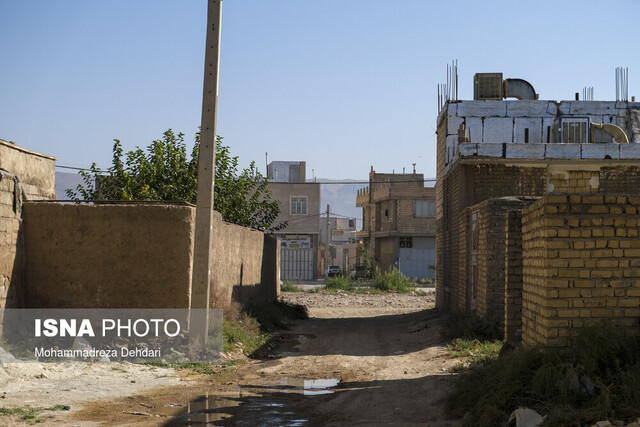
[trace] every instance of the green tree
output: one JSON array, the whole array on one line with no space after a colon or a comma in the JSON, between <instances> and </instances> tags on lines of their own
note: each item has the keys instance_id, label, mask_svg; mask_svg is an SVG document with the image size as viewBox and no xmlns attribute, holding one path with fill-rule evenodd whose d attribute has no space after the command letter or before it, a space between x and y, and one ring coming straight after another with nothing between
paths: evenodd
<instances>
[{"instance_id":1,"label":"green tree","mask_svg":"<svg viewBox=\"0 0 640 427\"><path fill-rule=\"evenodd\" d=\"M72 200L101 201L115 200L124 201L140 200L159 201L184 201L196 204L197 184L198 154L200 134L196 134L195 143L189 157L183 133L175 133L170 129L164 133L162 138L154 141L144 150L139 147L125 154L119 139L114 139L112 166L104 173L93 163L89 170L82 170L78 173L83 177L84 185L78 185L75 190L67 189L66 193ZM286 223L274 224L281 209L278 200L273 200L271 192L268 188L268 180L258 172L254 162L247 168L239 170L239 158L231 155L229 147L222 144L222 137L218 136L216 144L216 164L214 194L214 206L225 221L247 227L271 231L275 231L286 227Z\"/></svg>"}]
</instances>

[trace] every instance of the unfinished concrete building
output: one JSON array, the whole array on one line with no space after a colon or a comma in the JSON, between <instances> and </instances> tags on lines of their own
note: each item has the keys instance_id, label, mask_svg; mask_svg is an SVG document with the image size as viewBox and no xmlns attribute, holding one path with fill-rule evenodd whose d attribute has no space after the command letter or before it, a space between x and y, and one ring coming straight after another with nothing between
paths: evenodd
<instances>
[{"instance_id":1,"label":"unfinished concrete building","mask_svg":"<svg viewBox=\"0 0 640 427\"><path fill-rule=\"evenodd\" d=\"M369 177L369 186L358 191L356 205L363 208L363 228L355 236L362 241L362 246L370 251L374 262L383 272L392 266L396 266L405 276L416 279L434 278L434 272L431 267L435 262L435 234L436 230L435 213L435 188L424 186L424 175L415 173L392 174L376 173L372 167Z\"/></svg>"},{"instance_id":2,"label":"unfinished concrete building","mask_svg":"<svg viewBox=\"0 0 640 427\"><path fill-rule=\"evenodd\" d=\"M437 306L446 310L474 312L504 322L506 339L522 339L528 343L559 343L571 330L593 319L611 318L635 331L640 330L640 246L638 236L640 211L640 103L621 101L540 101L530 84L519 80L510 92L510 79L503 80L501 75L476 75L474 101L446 101L438 117L437 138ZM503 100L507 96L515 96L519 100Z\"/></svg>"}]
</instances>

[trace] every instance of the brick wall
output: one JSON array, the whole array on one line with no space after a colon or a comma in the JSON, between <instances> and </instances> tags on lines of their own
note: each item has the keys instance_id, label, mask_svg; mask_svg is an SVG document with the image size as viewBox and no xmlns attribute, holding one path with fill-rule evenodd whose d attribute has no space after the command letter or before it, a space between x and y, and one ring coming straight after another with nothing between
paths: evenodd
<instances>
[{"instance_id":1,"label":"brick wall","mask_svg":"<svg viewBox=\"0 0 640 427\"><path fill-rule=\"evenodd\" d=\"M636 166L620 166L616 167L610 166L605 166L600 169L600 191L605 194L628 194L632 192L635 194L640 194L640 187L638 184L640 181L640 167Z\"/></svg>"},{"instance_id":2,"label":"brick wall","mask_svg":"<svg viewBox=\"0 0 640 427\"><path fill-rule=\"evenodd\" d=\"M21 298L21 290L23 262L23 247L20 230L21 226L21 203L16 199L20 197L16 192L16 181L0 174L0 308L19 307Z\"/></svg>"},{"instance_id":3,"label":"brick wall","mask_svg":"<svg viewBox=\"0 0 640 427\"><path fill-rule=\"evenodd\" d=\"M640 316L640 243L639 235L640 213L640 197L608 195L556 195L544 197L523 211L523 306L522 310L523 332L523 341L527 343L562 344L572 329L600 319L612 319L634 333L640 332L638 320Z\"/></svg>"},{"instance_id":4,"label":"brick wall","mask_svg":"<svg viewBox=\"0 0 640 427\"><path fill-rule=\"evenodd\" d=\"M440 216L437 243L438 247L436 301L439 307L456 311L469 310L469 283L468 266L467 229L467 219L462 210L490 199L514 196L542 196L546 190L546 168L535 166L508 166L500 164L463 164L457 162L449 165L447 175L440 175L437 193L441 198L441 205L437 208ZM502 268L504 272L504 254L498 254ZM504 220L501 226L502 241L504 242ZM450 293L450 297L445 301L446 293ZM499 279L504 286L504 276ZM491 270L492 266L487 266L487 271ZM497 316L503 318L504 312Z\"/></svg>"},{"instance_id":5,"label":"brick wall","mask_svg":"<svg viewBox=\"0 0 640 427\"><path fill-rule=\"evenodd\" d=\"M478 277L476 301L476 312L502 324L506 315L505 307L507 283L506 261L511 258L519 258L520 249L513 235L519 229L512 223L512 230L511 243L507 235L509 216L517 213L525 206L533 202L534 198L526 197L520 198L510 197L487 200L470 208L471 212L478 212ZM511 272L513 281L517 269Z\"/></svg>"},{"instance_id":6,"label":"brick wall","mask_svg":"<svg viewBox=\"0 0 640 427\"><path fill-rule=\"evenodd\" d=\"M497 198L511 196L539 196L545 194L546 190L546 178L547 172L546 167L522 166L508 166L500 164L482 164L470 166L472 172L470 178L473 188L473 199L470 203L475 204L491 198Z\"/></svg>"},{"instance_id":7,"label":"brick wall","mask_svg":"<svg viewBox=\"0 0 640 427\"><path fill-rule=\"evenodd\" d=\"M522 214L521 210L511 210L506 213L505 236L506 243L505 260L505 294L504 337L506 341L518 341L521 339L522 319Z\"/></svg>"},{"instance_id":8,"label":"brick wall","mask_svg":"<svg viewBox=\"0 0 640 427\"><path fill-rule=\"evenodd\" d=\"M599 189L599 170L567 170L569 171L558 173L550 173L548 189L550 193L579 194L585 194L598 193Z\"/></svg>"},{"instance_id":9,"label":"brick wall","mask_svg":"<svg viewBox=\"0 0 640 427\"><path fill-rule=\"evenodd\" d=\"M35 200L55 198L55 158L24 149L12 143L0 140L0 198L0 309L7 307L19 307L23 304L24 284L24 243L22 233L22 204L26 198Z\"/></svg>"}]
</instances>

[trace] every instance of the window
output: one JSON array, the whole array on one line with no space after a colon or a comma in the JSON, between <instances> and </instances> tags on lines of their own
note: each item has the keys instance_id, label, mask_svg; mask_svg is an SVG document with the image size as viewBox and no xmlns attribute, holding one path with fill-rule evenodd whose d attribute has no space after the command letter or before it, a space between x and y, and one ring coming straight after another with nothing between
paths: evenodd
<instances>
[{"instance_id":1,"label":"window","mask_svg":"<svg viewBox=\"0 0 640 427\"><path fill-rule=\"evenodd\" d=\"M436 205L435 201L431 200L416 200L415 205L415 217L436 217Z\"/></svg>"},{"instance_id":2,"label":"window","mask_svg":"<svg viewBox=\"0 0 640 427\"><path fill-rule=\"evenodd\" d=\"M356 225L356 220L354 219L349 219L348 223L348 227L351 229L355 229Z\"/></svg>"},{"instance_id":3,"label":"window","mask_svg":"<svg viewBox=\"0 0 640 427\"><path fill-rule=\"evenodd\" d=\"M399 247L402 248L412 248L412 237L400 237L399 240Z\"/></svg>"},{"instance_id":4,"label":"window","mask_svg":"<svg viewBox=\"0 0 640 427\"><path fill-rule=\"evenodd\" d=\"M307 196L291 196L290 201L290 215L307 215Z\"/></svg>"}]
</instances>

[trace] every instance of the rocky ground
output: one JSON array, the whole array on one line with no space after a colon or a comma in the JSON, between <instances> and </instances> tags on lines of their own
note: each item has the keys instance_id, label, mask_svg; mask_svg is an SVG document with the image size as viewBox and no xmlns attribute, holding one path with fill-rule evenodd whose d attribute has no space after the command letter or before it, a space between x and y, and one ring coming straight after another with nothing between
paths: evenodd
<instances>
[{"instance_id":1,"label":"rocky ground","mask_svg":"<svg viewBox=\"0 0 640 427\"><path fill-rule=\"evenodd\" d=\"M236 366L213 366L206 374L153 370L147 367L106 364L79 367L72 384L53 375L38 378L32 375L23 376L21 384L27 390L22 394L8 382L0 383L8 391L6 400L0 404L43 406L68 404L71 410L51 412L42 425L184 425L204 423L219 425L371 425L406 424L442 426L459 425L459 421L445 419L440 399L451 389L454 377L448 369L456 363L449 355L439 336L440 319L434 309L434 295L377 295L334 293L284 293L283 300L306 305L312 318L295 322L291 329L282 333L276 345L264 360L250 360ZM0 422L9 419L17 425L21 422L15 417L0 417ZM141 378L153 378L154 382L142 382Z\"/></svg>"}]
</instances>

